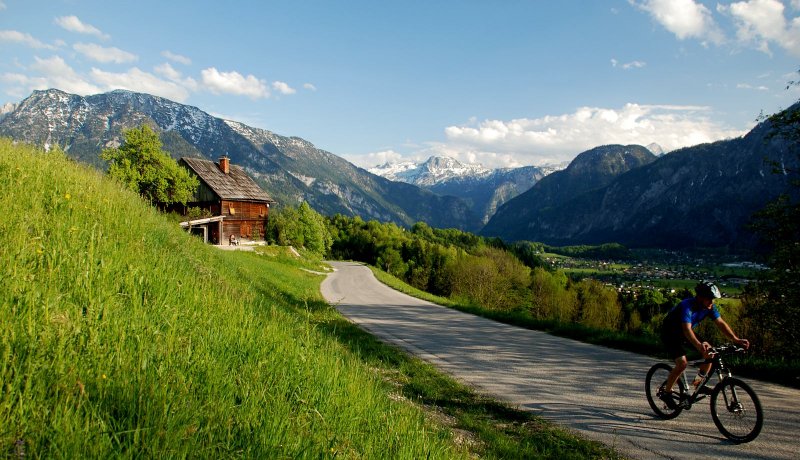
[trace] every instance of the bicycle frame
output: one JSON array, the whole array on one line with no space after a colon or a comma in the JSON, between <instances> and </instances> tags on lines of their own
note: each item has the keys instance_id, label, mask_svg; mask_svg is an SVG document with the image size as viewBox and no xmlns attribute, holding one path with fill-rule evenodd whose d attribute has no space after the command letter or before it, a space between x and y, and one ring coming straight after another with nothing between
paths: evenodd
<instances>
[{"instance_id":1,"label":"bicycle frame","mask_svg":"<svg viewBox=\"0 0 800 460\"><path fill-rule=\"evenodd\" d=\"M700 394L700 390L707 386L715 372L720 382L727 378L732 376L732 372L724 363L721 358L722 352L714 353L713 357L700 361L691 362L691 367L698 367L704 364L712 363L712 366L695 390L685 398L681 403L685 409L690 409L694 403L705 398L707 394ZM684 383L684 388L688 390L691 386L686 377L685 370L681 376ZM729 403L727 394L723 394L727 406ZM732 394L734 401L737 398L735 392Z\"/></svg>"}]
</instances>

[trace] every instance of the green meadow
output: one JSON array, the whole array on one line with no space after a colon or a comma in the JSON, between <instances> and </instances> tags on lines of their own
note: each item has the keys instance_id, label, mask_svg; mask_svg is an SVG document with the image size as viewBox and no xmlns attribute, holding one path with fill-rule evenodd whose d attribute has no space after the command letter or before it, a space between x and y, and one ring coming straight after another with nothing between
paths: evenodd
<instances>
[{"instance_id":1,"label":"green meadow","mask_svg":"<svg viewBox=\"0 0 800 460\"><path fill-rule=\"evenodd\" d=\"M277 247L251 253L220 251L188 235L134 194L95 170L75 163L59 152L47 153L0 138L0 271L0 458L409 458L614 457L614 453L596 444L582 441L529 415L484 399L436 372L432 368L378 342L343 319L318 294L323 262L308 255L300 259Z\"/></svg>"},{"instance_id":2,"label":"green meadow","mask_svg":"<svg viewBox=\"0 0 800 460\"><path fill-rule=\"evenodd\" d=\"M334 339L315 330L307 316L295 314L298 306L318 298L319 277L285 262L285 258L220 251L186 235L134 195L93 170L75 164L60 153L44 153L0 139L0 205L4 211L0 224L0 306L3 318L0 331L0 457L186 457L313 458L341 456L355 458L449 458L461 456L446 430L430 423L417 407L393 400L379 377Z\"/></svg>"}]
</instances>

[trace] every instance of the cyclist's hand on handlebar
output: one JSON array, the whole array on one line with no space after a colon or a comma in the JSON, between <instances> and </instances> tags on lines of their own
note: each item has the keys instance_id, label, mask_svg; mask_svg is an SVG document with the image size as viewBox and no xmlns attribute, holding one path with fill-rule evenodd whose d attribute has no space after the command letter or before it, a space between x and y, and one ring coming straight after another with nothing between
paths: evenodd
<instances>
[{"instance_id":1,"label":"cyclist's hand on handlebar","mask_svg":"<svg viewBox=\"0 0 800 460\"><path fill-rule=\"evenodd\" d=\"M714 351L712 346L707 342L703 342L701 343L702 349L702 353L703 357L707 359L712 357Z\"/></svg>"},{"instance_id":2,"label":"cyclist's hand on handlebar","mask_svg":"<svg viewBox=\"0 0 800 460\"><path fill-rule=\"evenodd\" d=\"M749 349L749 345L750 345L749 341L746 339L739 339L736 341L738 345L742 346L745 350Z\"/></svg>"}]
</instances>

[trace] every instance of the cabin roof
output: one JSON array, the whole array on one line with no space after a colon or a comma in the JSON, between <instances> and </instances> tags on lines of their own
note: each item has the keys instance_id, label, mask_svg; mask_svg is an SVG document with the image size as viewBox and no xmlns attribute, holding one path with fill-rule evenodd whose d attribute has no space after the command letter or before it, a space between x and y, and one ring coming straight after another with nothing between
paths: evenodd
<instances>
[{"instance_id":1,"label":"cabin roof","mask_svg":"<svg viewBox=\"0 0 800 460\"><path fill-rule=\"evenodd\" d=\"M222 199L236 201L275 202L265 191L258 186L242 167L234 165L229 165L229 173L224 173L216 162L198 158L182 157L181 161L185 164Z\"/></svg>"}]
</instances>

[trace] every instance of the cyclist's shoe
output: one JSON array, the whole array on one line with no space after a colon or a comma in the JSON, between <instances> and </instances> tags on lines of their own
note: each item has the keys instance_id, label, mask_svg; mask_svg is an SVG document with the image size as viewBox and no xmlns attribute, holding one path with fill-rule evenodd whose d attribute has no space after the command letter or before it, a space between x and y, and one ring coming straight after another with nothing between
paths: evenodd
<instances>
[{"instance_id":1,"label":"cyclist's shoe","mask_svg":"<svg viewBox=\"0 0 800 460\"><path fill-rule=\"evenodd\" d=\"M712 393L712 389L707 387L708 386L704 386L698 389L698 395L711 395Z\"/></svg>"},{"instance_id":2,"label":"cyclist's shoe","mask_svg":"<svg viewBox=\"0 0 800 460\"><path fill-rule=\"evenodd\" d=\"M676 399L677 394L671 391L666 391L663 386L659 388L657 395L665 404L669 409L674 410L678 408L678 403Z\"/></svg>"}]
</instances>

